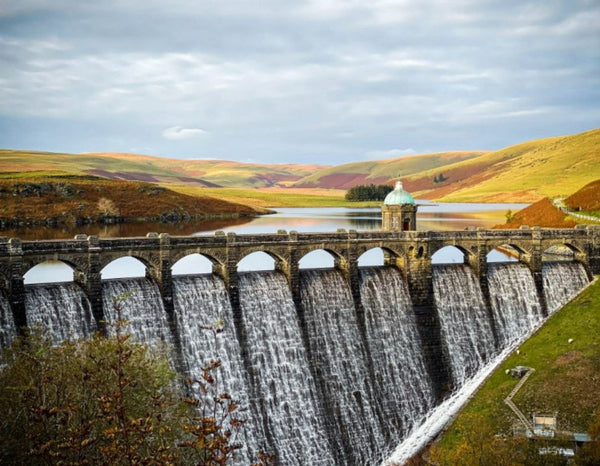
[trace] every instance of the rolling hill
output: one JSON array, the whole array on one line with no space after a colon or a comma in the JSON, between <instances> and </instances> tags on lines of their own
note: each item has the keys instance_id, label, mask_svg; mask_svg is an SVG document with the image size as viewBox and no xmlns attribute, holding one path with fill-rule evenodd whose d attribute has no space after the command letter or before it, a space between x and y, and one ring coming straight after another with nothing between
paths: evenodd
<instances>
[{"instance_id":1,"label":"rolling hill","mask_svg":"<svg viewBox=\"0 0 600 466\"><path fill-rule=\"evenodd\" d=\"M65 175L55 176L21 177L14 179L0 178L0 228L11 228L19 226L46 225L53 226L150 221L173 222L202 219L223 218L239 218L257 216L260 212L246 205L233 203L206 196L192 196L177 192L155 184L136 181L110 180L89 176Z\"/></svg>"},{"instance_id":2,"label":"rolling hill","mask_svg":"<svg viewBox=\"0 0 600 466\"><path fill-rule=\"evenodd\" d=\"M394 179L401 178L428 170L435 169L451 164L466 160L470 160L483 154L486 152L464 151L462 152L447 152L406 156L398 158L352 163L322 169L294 183L293 187L307 188L344 189L363 184L390 184Z\"/></svg>"},{"instance_id":3,"label":"rolling hill","mask_svg":"<svg viewBox=\"0 0 600 466\"><path fill-rule=\"evenodd\" d=\"M223 187L248 189L267 188L306 190L311 189L331 189L344 190L360 184L385 184L401 178L406 189L417 198L451 202L535 202L546 197L565 197L600 177L600 128L579 134L529 141L493 152L459 151L407 156L393 159L350 163L332 167L317 165L244 163L221 160L183 160L133 154L111 153L70 154L28 151L0 150L0 177L13 178L25 173L29 176L61 173L81 175L95 175L104 178L158 183L163 185L219 188Z\"/></svg>"},{"instance_id":4,"label":"rolling hill","mask_svg":"<svg viewBox=\"0 0 600 466\"><path fill-rule=\"evenodd\" d=\"M94 153L72 154L31 151L0 150L0 163L1 171L8 174L13 173L32 172L36 174L63 173L82 175L95 175L105 178L170 184L174 183L210 187L267 187L289 183L299 179L324 167L319 165L277 164L255 164L218 160L191 160L173 159L136 154L116 153Z\"/></svg>"},{"instance_id":5,"label":"rolling hill","mask_svg":"<svg viewBox=\"0 0 600 466\"><path fill-rule=\"evenodd\" d=\"M433 169L409 176L405 181L405 187L419 197L450 202L502 202L509 201L534 202L544 197L556 197L569 195L592 181L600 178L600 128L579 134L531 141L512 146L471 159L445 166L443 170ZM436 183L432 180L442 172L446 179L443 183Z\"/></svg>"}]
</instances>

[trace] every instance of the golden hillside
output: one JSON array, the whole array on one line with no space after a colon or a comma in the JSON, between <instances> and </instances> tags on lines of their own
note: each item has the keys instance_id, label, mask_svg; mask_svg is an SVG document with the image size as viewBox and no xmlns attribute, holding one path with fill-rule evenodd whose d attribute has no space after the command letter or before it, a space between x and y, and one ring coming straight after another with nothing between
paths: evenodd
<instances>
[{"instance_id":1,"label":"golden hillside","mask_svg":"<svg viewBox=\"0 0 600 466\"><path fill-rule=\"evenodd\" d=\"M566 196L578 190L592 181L600 178L600 128L580 134L530 141L471 159L410 176L406 181L405 186L420 198L432 199L451 202L534 202L544 197L553 197ZM443 173L444 181L437 183L433 181Z\"/></svg>"}]
</instances>

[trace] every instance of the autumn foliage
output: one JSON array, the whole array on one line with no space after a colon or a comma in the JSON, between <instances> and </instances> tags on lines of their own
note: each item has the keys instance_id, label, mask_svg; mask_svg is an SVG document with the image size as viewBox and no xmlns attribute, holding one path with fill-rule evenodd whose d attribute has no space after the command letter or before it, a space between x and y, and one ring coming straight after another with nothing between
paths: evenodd
<instances>
[{"instance_id":1,"label":"autumn foliage","mask_svg":"<svg viewBox=\"0 0 600 466\"><path fill-rule=\"evenodd\" d=\"M56 347L39 331L34 330L27 338L20 339L1 356L0 365L0 464L9 465L35 464L154 465L182 464L225 465L240 447L234 437L245 421L238 418L238 404L227 393L220 393L214 383L214 373L220 365L215 360L204 369L202 380L188 383L201 386L204 393L211 396L199 399L183 395L183 385L169 365L164 352L154 351L143 345L132 341L131 336L123 331L125 322L118 321L113 337L96 336L89 340L66 341Z\"/></svg>"},{"instance_id":2,"label":"autumn foliage","mask_svg":"<svg viewBox=\"0 0 600 466\"><path fill-rule=\"evenodd\" d=\"M518 228L523 225L555 228L571 228L575 226L575 222L571 220L566 220L567 215L563 212L554 206L548 198L545 198L519 211L513 215L509 216L507 223L495 226L494 228L505 229L513 229Z\"/></svg>"},{"instance_id":3,"label":"autumn foliage","mask_svg":"<svg viewBox=\"0 0 600 466\"><path fill-rule=\"evenodd\" d=\"M586 211L590 212L595 211L600 211L600 180L596 180L588 184L570 196L565 199L565 204L571 208L578 210Z\"/></svg>"},{"instance_id":4,"label":"autumn foliage","mask_svg":"<svg viewBox=\"0 0 600 466\"><path fill-rule=\"evenodd\" d=\"M179 193L160 186L148 183L118 180L106 180L94 177L64 177L0 179L0 223L6 227L20 224L31 225L69 225L99 223L107 220L116 221L176 221L224 216L237 217L255 215L255 211L249 207L205 196L193 196Z\"/></svg>"}]
</instances>

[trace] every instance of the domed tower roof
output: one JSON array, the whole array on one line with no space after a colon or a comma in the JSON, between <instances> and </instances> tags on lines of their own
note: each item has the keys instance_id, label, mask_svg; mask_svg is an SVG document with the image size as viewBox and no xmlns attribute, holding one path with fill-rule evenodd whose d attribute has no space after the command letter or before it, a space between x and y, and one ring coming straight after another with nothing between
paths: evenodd
<instances>
[{"instance_id":1,"label":"domed tower roof","mask_svg":"<svg viewBox=\"0 0 600 466\"><path fill-rule=\"evenodd\" d=\"M415 204L413 197L406 191L403 188L402 181L397 181L394 190L389 193L384 200L384 205L394 205L411 204Z\"/></svg>"}]
</instances>

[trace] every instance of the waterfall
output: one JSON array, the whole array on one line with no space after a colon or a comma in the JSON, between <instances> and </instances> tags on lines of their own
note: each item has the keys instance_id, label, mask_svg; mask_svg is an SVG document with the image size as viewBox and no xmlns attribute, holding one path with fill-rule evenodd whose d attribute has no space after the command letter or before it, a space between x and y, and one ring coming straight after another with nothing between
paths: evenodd
<instances>
[{"instance_id":1,"label":"waterfall","mask_svg":"<svg viewBox=\"0 0 600 466\"><path fill-rule=\"evenodd\" d=\"M96 323L92 315L90 303L84 291L78 284L72 282L25 285L25 305L27 320L29 326L39 325L48 331L53 341L58 343L66 339L75 339L89 337L96 329Z\"/></svg>"},{"instance_id":2,"label":"waterfall","mask_svg":"<svg viewBox=\"0 0 600 466\"><path fill-rule=\"evenodd\" d=\"M489 263L488 268L488 282L490 301L499 341L499 348L503 348L527 333L537 325L543 318L534 280L529 268L523 263Z\"/></svg>"},{"instance_id":3,"label":"waterfall","mask_svg":"<svg viewBox=\"0 0 600 466\"><path fill-rule=\"evenodd\" d=\"M471 268L463 264L451 265L433 265L433 284L435 305L438 312L443 342L452 373L455 388L459 387L471 376L477 372L489 358L495 354L496 349L492 325L478 280Z\"/></svg>"},{"instance_id":4,"label":"waterfall","mask_svg":"<svg viewBox=\"0 0 600 466\"><path fill-rule=\"evenodd\" d=\"M293 465L330 465L335 463L325 428L325 417L310 367L306 350L304 346L298 318L291 293L284 275L276 272L252 272L239 275L239 291L241 312L247 334L247 347L250 364L259 395L252 403L256 408L256 415L261 417L268 438L272 444L268 451L276 451L278 464Z\"/></svg>"},{"instance_id":5,"label":"waterfall","mask_svg":"<svg viewBox=\"0 0 600 466\"><path fill-rule=\"evenodd\" d=\"M160 292L157 285L151 280L147 278L123 278L119 279L102 280L103 308L105 319L110 323L116 322L117 316L113 300L124 298L121 302L122 306L121 318L129 322L125 330L142 343L153 345L158 342L172 343L172 338L170 332L166 313L164 309ZM110 334L111 329L109 324L108 329Z\"/></svg>"},{"instance_id":6,"label":"waterfall","mask_svg":"<svg viewBox=\"0 0 600 466\"><path fill-rule=\"evenodd\" d=\"M241 352L234 326L232 309L224 283L220 278L211 274L206 275L173 277L173 296L175 317L182 350L183 362L186 369L186 376L193 380L202 377L202 368L211 360L220 360L222 364L213 375L216 376L218 391L227 393L240 402L241 408L249 408L249 388L246 371L243 366ZM248 422L244 425L242 434L246 437L240 441L244 447L238 454L234 464L248 464L259 449L257 439L264 438L260 423L256 422L252 415L248 416L241 412L235 411L234 416L238 418L248 418ZM217 333L211 330L218 328L223 330ZM234 443L240 440L234 438Z\"/></svg>"},{"instance_id":7,"label":"waterfall","mask_svg":"<svg viewBox=\"0 0 600 466\"><path fill-rule=\"evenodd\" d=\"M554 261L552 262L544 262L542 267L543 287L548 311L549 315L563 306L579 291L590 282L584 267L581 263L573 261Z\"/></svg>"},{"instance_id":8,"label":"waterfall","mask_svg":"<svg viewBox=\"0 0 600 466\"><path fill-rule=\"evenodd\" d=\"M16 335L16 330L12 312L8 301L2 292L0 295L0 348L5 348L10 346Z\"/></svg>"},{"instance_id":9,"label":"waterfall","mask_svg":"<svg viewBox=\"0 0 600 466\"><path fill-rule=\"evenodd\" d=\"M407 284L398 271L390 267L364 268L360 267L360 283L361 299L365 314L367 342L373 363L377 390L382 401L385 419L392 425L393 440L396 444L426 413L434 405L434 398L431 379L426 369L420 337L417 327Z\"/></svg>"},{"instance_id":10,"label":"waterfall","mask_svg":"<svg viewBox=\"0 0 600 466\"><path fill-rule=\"evenodd\" d=\"M370 379L365 349L355 314L353 300L346 282L337 270L330 269L300 270L300 293L309 345L309 355L325 400L327 413L330 423L327 427L335 431L334 440L340 442L338 457L345 464L360 464L371 463L382 457L385 446L384 429Z\"/></svg>"}]
</instances>

